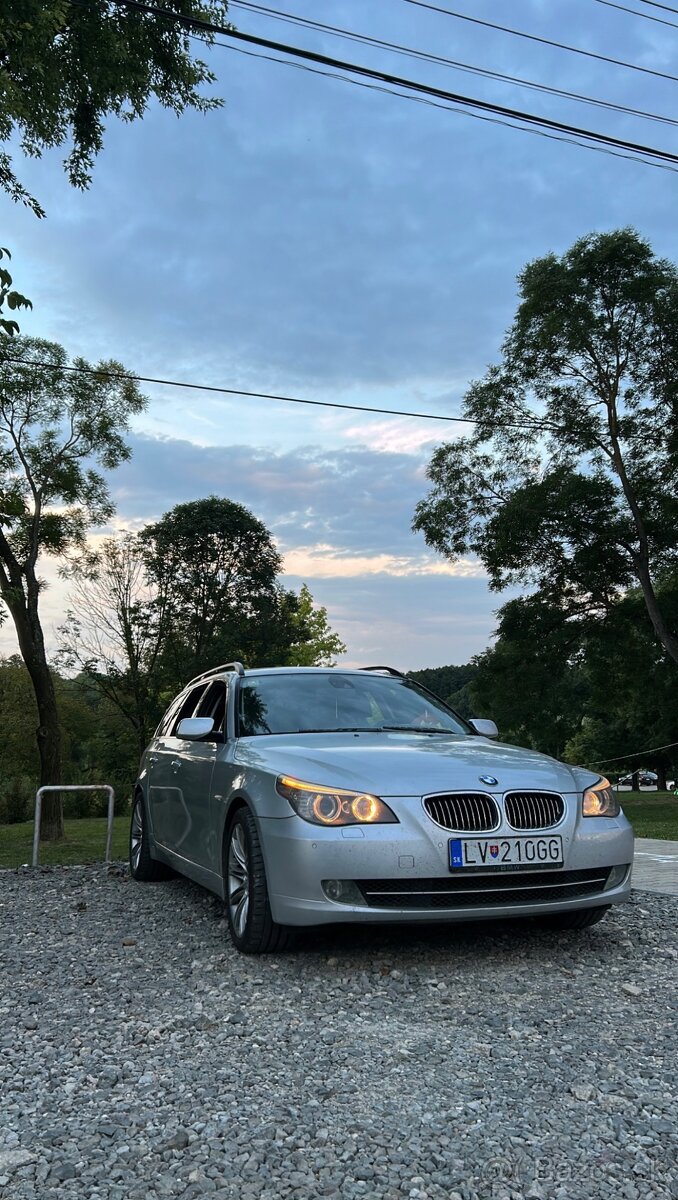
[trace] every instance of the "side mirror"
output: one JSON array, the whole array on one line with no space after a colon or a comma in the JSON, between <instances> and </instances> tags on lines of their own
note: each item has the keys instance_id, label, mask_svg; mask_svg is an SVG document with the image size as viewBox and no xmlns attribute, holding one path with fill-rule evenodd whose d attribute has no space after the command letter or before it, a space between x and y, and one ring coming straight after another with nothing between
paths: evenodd
<instances>
[{"instance_id":1,"label":"side mirror","mask_svg":"<svg viewBox=\"0 0 678 1200\"><path fill-rule=\"evenodd\" d=\"M214 726L214 722L213 718L200 717L196 718L185 718L180 721L176 732L176 736L183 739L191 741L201 739L212 733Z\"/></svg>"},{"instance_id":2,"label":"side mirror","mask_svg":"<svg viewBox=\"0 0 678 1200\"><path fill-rule=\"evenodd\" d=\"M497 727L494 721L487 719L471 718L469 723L479 735L490 738L496 739L500 736Z\"/></svg>"}]
</instances>

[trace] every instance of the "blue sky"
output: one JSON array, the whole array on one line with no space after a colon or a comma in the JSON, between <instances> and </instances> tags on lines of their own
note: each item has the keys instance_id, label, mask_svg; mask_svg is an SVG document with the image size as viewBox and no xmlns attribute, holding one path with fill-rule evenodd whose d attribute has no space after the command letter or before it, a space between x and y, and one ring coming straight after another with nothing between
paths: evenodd
<instances>
[{"instance_id":1,"label":"blue sky","mask_svg":"<svg viewBox=\"0 0 678 1200\"><path fill-rule=\"evenodd\" d=\"M70 190L55 152L34 163L15 158L19 175L48 210L44 222L0 197L1 243L12 248L15 283L34 300L21 330L55 340L92 361L113 356L138 373L325 400L455 415L467 386L495 358L516 306L516 275L527 261L551 250L560 253L585 232L634 225L662 255L677 259L676 175L215 47L202 53L216 73L225 108L211 114L177 117L154 107L141 123L111 123L87 194ZM288 585L307 583L348 645L349 663L388 662L406 669L465 661L488 645L501 596L489 592L479 563L445 564L410 527L415 503L427 492L425 469L435 444L462 434L461 426L193 393L148 384L149 410L134 423L132 460L111 477L119 527L137 527L181 501L215 492L246 504L269 526L285 556ZM542 46L394 0L270 0L270 6L448 57L674 117L678 84ZM240 29L677 152L675 128L562 100L290 26L234 7L230 17ZM592 0L443 0L449 8L678 76L678 32ZM43 607L49 638L66 604L64 588L50 567ZM0 629L0 651L15 648L10 628Z\"/></svg>"}]
</instances>

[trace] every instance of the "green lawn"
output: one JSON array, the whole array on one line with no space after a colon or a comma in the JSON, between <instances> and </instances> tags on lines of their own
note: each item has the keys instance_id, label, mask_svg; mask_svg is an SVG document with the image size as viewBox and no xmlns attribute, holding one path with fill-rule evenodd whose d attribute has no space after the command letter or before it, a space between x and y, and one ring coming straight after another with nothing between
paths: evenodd
<instances>
[{"instance_id":1,"label":"green lawn","mask_svg":"<svg viewBox=\"0 0 678 1200\"><path fill-rule=\"evenodd\" d=\"M40 864L76 864L103 861L105 852L106 818L86 818L65 821L66 834L65 841L57 843L41 843L39 859ZM678 841L678 798L668 793L622 793L620 797L624 812L633 825L636 836ZM33 826L32 821L18 824L0 826L0 867L15 867L31 862L32 852ZM129 816L115 817L114 824L112 859L126 859L128 846Z\"/></svg>"},{"instance_id":2,"label":"green lawn","mask_svg":"<svg viewBox=\"0 0 678 1200\"><path fill-rule=\"evenodd\" d=\"M633 826L636 836L678 841L678 797L666 792L657 793L653 792L620 792L619 797L624 812Z\"/></svg>"},{"instance_id":3,"label":"green lawn","mask_svg":"<svg viewBox=\"0 0 678 1200\"><path fill-rule=\"evenodd\" d=\"M42 842L40 846L39 864L79 864L104 860L106 833L106 818L84 818L65 822L65 839L57 843ZM0 826L0 867L16 867L32 861L33 821ZM129 815L114 818L112 859L126 859L128 850Z\"/></svg>"}]
</instances>

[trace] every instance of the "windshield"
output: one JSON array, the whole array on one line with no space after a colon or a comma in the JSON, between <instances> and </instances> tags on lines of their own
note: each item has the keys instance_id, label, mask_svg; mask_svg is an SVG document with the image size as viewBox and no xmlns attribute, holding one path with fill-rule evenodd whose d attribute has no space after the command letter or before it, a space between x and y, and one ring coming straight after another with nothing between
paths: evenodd
<instances>
[{"instance_id":1,"label":"windshield","mask_svg":"<svg viewBox=\"0 0 678 1200\"><path fill-rule=\"evenodd\" d=\"M247 677L240 682L238 707L239 736L254 736L267 734L353 731L406 730L432 734L450 732L459 734L472 732L465 722L437 699L409 679L366 672L364 677L333 670L326 673L294 672Z\"/></svg>"}]
</instances>

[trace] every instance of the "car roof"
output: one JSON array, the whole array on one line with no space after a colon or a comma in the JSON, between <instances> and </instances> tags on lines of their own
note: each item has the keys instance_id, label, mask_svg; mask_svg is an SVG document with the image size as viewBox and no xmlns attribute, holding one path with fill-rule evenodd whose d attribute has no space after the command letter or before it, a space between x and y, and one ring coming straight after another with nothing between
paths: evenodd
<instances>
[{"instance_id":1,"label":"car roof","mask_svg":"<svg viewBox=\"0 0 678 1200\"><path fill-rule=\"evenodd\" d=\"M369 674L405 680L405 675L394 668L384 666L364 667L366 668L290 666L251 668L245 668L239 663L228 663L211 669L192 679L185 684L182 692L200 684L218 680L234 674L240 678L256 678L264 676L278 676L282 674L295 675L346 674L364 677Z\"/></svg>"},{"instance_id":2,"label":"car roof","mask_svg":"<svg viewBox=\"0 0 678 1200\"><path fill-rule=\"evenodd\" d=\"M386 668L380 668L379 671L367 668L329 667L307 667L283 666L281 667L253 668L245 668L245 676L256 675L273 675L282 673L307 674L318 674L335 673L359 675L363 677L368 673L376 674L380 672L385 674L389 673ZM399 672L393 677L401 677Z\"/></svg>"}]
</instances>

